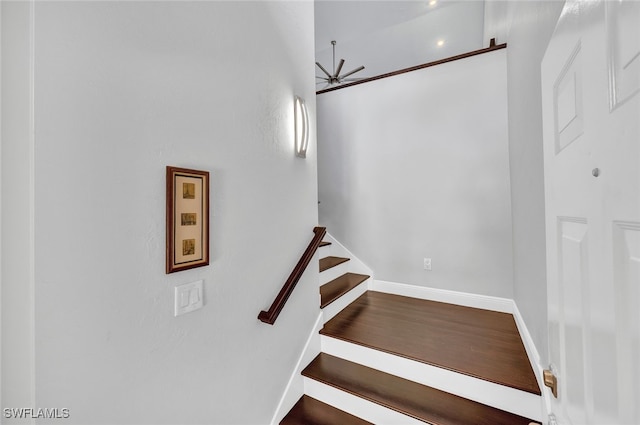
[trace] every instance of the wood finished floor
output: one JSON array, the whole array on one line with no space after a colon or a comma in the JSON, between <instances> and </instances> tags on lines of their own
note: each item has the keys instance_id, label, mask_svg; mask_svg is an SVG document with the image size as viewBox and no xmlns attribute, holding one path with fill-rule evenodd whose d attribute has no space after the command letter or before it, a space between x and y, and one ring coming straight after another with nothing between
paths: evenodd
<instances>
[{"instance_id":1,"label":"wood finished floor","mask_svg":"<svg viewBox=\"0 0 640 425\"><path fill-rule=\"evenodd\" d=\"M353 273L345 273L345 274L331 281L320 287L321 303L320 307L324 308L332 302L339 298L346 293L360 284L371 276Z\"/></svg>"},{"instance_id":2,"label":"wood finished floor","mask_svg":"<svg viewBox=\"0 0 640 425\"><path fill-rule=\"evenodd\" d=\"M376 292L368 291L324 325L321 334L380 350L538 395L541 393L512 315L508 314Z\"/></svg>"},{"instance_id":3,"label":"wood finished floor","mask_svg":"<svg viewBox=\"0 0 640 425\"><path fill-rule=\"evenodd\" d=\"M336 408L321 402L311 397L304 395L280 423L280 425L372 425L371 423L358 418Z\"/></svg>"},{"instance_id":4,"label":"wood finished floor","mask_svg":"<svg viewBox=\"0 0 640 425\"><path fill-rule=\"evenodd\" d=\"M319 271L322 272L350 260L349 258L330 256L322 258L319 261Z\"/></svg>"},{"instance_id":5,"label":"wood finished floor","mask_svg":"<svg viewBox=\"0 0 640 425\"><path fill-rule=\"evenodd\" d=\"M426 386L324 353L320 353L302 372L304 376L321 382L425 422L436 425L520 425L539 424L528 419L469 400Z\"/></svg>"}]
</instances>

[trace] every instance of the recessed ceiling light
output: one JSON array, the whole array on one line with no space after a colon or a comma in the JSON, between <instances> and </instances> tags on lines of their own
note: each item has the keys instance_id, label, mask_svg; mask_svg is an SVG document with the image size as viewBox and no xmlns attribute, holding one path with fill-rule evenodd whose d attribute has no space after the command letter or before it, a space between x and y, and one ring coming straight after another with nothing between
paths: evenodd
<instances>
[{"instance_id":1,"label":"recessed ceiling light","mask_svg":"<svg viewBox=\"0 0 640 425\"><path fill-rule=\"evenodd\" d=\"M438 47L442 47L444 45L445 41L442 39L441 39L437 41L437 45Z\"/></svg>"},{"instance_id":2,"label":"recessed ceiling light","mask_svg":"<svg viewBox=\"0 0 640 425\"><path fill-rule=\"evenodd\" d=\"M432 0L430 1L429 2L429 6L433 7L434 6L437 4L437 0Z\"/></svg>"}]
</instances>

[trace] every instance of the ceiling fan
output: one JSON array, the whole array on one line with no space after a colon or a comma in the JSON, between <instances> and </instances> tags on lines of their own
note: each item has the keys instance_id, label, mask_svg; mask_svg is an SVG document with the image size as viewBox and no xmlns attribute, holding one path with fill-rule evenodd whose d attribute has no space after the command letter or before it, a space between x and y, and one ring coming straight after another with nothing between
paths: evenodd
<instances>
[{"instance_id":1,"label":"ceiling fan","mask_svg":"<svg viewBox=\"0 0 640 425\"><path fill-rule=\"evenodd\" d=\"M359 80L356 78L349 79L345 78L365 69L365 66L361 66L345 74L339 75L345 62L345 59L341 59L336 70L335 63L335 47L337 43L335 40L331 41L333 51L333 74L330 74L318 61L316 64L323 72L327 76L318 77L317 75L316 78L321 80L317 84L324 82L328 83L328 85L339 84L346 81L354 81Z\"/></svg>"}]
</instances>

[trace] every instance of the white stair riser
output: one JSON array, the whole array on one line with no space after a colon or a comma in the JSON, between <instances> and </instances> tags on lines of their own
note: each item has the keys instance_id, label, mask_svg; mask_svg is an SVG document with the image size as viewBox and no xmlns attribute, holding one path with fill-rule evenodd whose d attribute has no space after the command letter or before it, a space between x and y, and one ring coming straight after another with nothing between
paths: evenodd
<instances>
[{"instance_id":1,"label":"white stair riser","mask_svg":"<svg viewBox=\"0 0 640 425\"><path fill-rule=\"evenodd\" d=\"M319 281L321 286L342 275L353 270L350 269L351 265L351 261L347 261L336 266L326 270L320 273Z\"/></svg>"},{"instance_id":2,"label":"white stair riser","mask_svg":"<svg viewBox=\"0 0 640 425\"><path fill-rule=\"evenodd\" d=\"M351 257L351 253L341 244L328 233L327 233L323 239L323 240L331 243L330 248L331 246L331 253L330 255L346 257Z\"/></svg>"},{"instance_id":3,"label":"white stair riser","mask_svg":"<svg viewBox=\"0 0 640 425\"><path fill-rule=\"evenodd\" d=\"M332 243L331 247L331 253L330 255L351 258L351 263L353 263L350 271L357 273L366 274L372 276L374 275L373 270L364 263L354 255L344 246L334 238L328 232L325 236L324 240Z\"/></svg>"},{"instance_id":4,"label":"white stair riser","mask_svg":"<svg viewBox=\"0 0 640 425\"><path fill-rule=\"evenodd\" d=\"M338 255L334 254L333 245L325 245L327 246L319 247L317 251L319 253L319 257L321 258L329 256L336 256Z\"/></svg>"},{"instance_id":5,"label":"white stair riser","mask_svg":"<svg viewBox=\"0 0 640 425\"><path fill-rule=\"evenodd\" d=\"M426 423L380 405L361 398L315 380L305 377L304 380L305 394L318 400L365 420L375 424L394 425L423 425Z\"/></svg>"},{"instance_id":6,"label":"white stair riser","mask_svg":"<svg viewBox=\"0 0 640 425\"><path fill-rule=\"evenodd\" d=\"M364 293L368 290L368 286L371 279L369 278L334 301L323 309L323 323L325 323L331 319L348 305L354 301Z\"/></svg>"},{"instance_id":7,"label":"white stair riser","mask_svg":"<svg viewBox=\"0 0 640 425\"><path fill-rule=\"evenodd\" d=\"M542 398L533 394L500 385L465 375L405 358L326 336L321 334L321 348L322 352L416 382L490 406L535 420L542 421L543 402Z\"/></svg>"}]
</instances>

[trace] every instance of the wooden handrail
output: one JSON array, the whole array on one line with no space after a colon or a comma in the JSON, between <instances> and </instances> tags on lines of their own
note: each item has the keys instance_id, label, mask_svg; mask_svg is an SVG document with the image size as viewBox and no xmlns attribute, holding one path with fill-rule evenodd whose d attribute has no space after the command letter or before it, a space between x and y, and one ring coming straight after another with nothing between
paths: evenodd
<instances>
[{"instance_id":1,"label":"wooden handrail","mask_svg":"<svg viewBox=\"0 0 640 425\"><path fill-rule=\"evenodd\" d=\"M326 227L315 227L313 231L315 235L311 241L272 304L268 311L261 311L257 318L263 322L273 325L303 273L314 255L326 233Z\"/></svg>"},{"instance_id":2,"label":"wooden handrail","mask_svg":"<svg viewBox=\"0 0 640 425\"><path fill-rule=\"evenodd\" d=\"M439 60L395 71L372 77L361 79L353 82L342 84L317 91L316 94L321 94L353 86L386 78L391 77L410 72L450 62L459 60L486 53L505 48L507 47L507 43L496 45L495 39L491 39L489 47L465 53Z\"/></svg>"}]
</instances>

